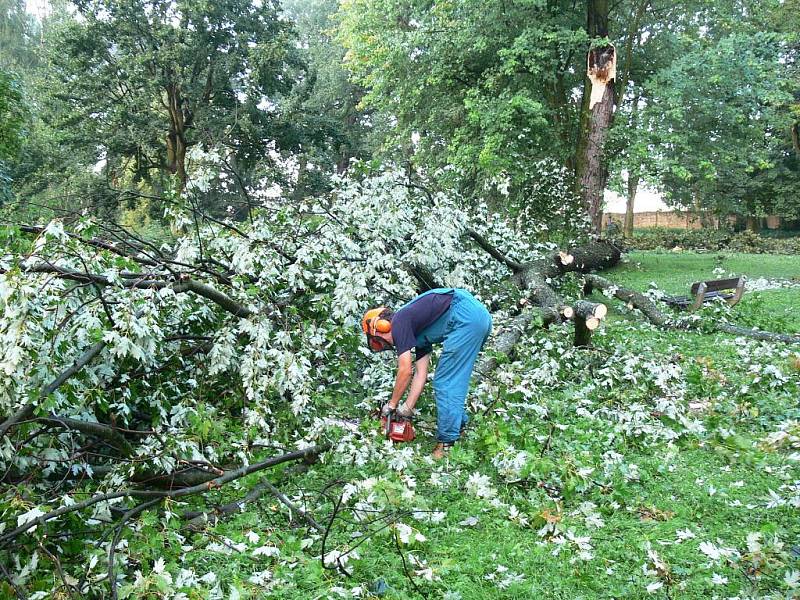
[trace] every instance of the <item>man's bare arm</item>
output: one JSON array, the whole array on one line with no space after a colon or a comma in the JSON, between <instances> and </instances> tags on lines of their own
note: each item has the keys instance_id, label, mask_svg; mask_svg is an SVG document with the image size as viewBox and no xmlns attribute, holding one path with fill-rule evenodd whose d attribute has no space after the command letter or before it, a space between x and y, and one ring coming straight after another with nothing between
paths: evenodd
<instances>
[{"instance_id":1,"label":"man's bare arm","mask_svg":"<svg viewBox=\"0 0 800 600\"><path fill-rule=\"evenodd\" d=\"M427 380L428 371L430 359L430 354L427 354L415 362L415 370L408 395L405 404L410 409L414 408L418 399L422 392Z\"/></svg>"},{"instance_id":2,"label":"man's bare arm","mask_svg":"<svg viewBox=\"0 0 800 600\"><path fill-rule=\"evenodd\" d=\"M402 398L408 387L412 377L412 366L411 351L409 350L398 356L398 366L394 388L389 405L392 408L396 408L399 402Z\"/></svg>"}]
</instances>

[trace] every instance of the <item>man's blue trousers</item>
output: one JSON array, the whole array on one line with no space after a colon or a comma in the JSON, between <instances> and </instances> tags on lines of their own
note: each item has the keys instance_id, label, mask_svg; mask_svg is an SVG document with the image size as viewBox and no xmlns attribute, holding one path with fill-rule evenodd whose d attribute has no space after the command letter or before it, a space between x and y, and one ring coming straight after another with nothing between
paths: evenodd
<instances>
[{"instance_id":1,"label":"man's blue trousers","mask_svg":"<svg viewBox=\"0 0 800 600\"><path fill-rule=\"evenodd\" d=\"M487 309L466 290L454 289L450 308L433 323L417 335L417 339L420 344L429 343L442 343L443 348L434 373L433 385L437 409L437 440L448 444L459 439L461 428L468 420L465 408L466 399L473 367L478 355L491 331L492 319ZM426 293L441 293L450 291L450 289L436 289Z\"/></svg>"}]
</instances>

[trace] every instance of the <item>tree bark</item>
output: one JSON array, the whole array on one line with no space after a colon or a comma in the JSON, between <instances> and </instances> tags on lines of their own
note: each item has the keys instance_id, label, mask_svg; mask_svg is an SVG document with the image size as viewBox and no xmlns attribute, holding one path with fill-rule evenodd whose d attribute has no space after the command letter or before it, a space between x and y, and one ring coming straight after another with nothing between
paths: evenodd
<instances>
[{"instance_id":1,"label":"tree bark","mask_svg":"<svg viewBox=\"0 0 800 600\"><path fill-rule=\"evenodd\" d=\"M178 192L182 193L186 186L188 179L186 169L186 155L187 149L186 130L191 124L191 113L185 107L181 91L177 84L172 83L166 88L167 98L167 105L170 123L169 131L166 138L167 158L167 167L170 172L177 176L179 184Z\"/></svg>"},{"instance_id":2,"label":"tree bark","mask_svg":"<svg viewBox=\"0 0 800 600\"><path fill-rule=\"evenodd\" d=\"M575 328L573 345L576 347L589 347L591 344L591 338L593 329L590 325L595 325L596 319L594 321L590 321L583 317L575 317Z\"/></svg>"},{"instance_id":3,"label":"tree bark","mask_svg":"<svg viewBox=\"0 0 800 600\"><path fill-rule=\"evenodd\" d=\"M614 88L616 76L616 48L611 44L593 46L587 53L587 76L585 80L580 121L579 143L576 154L576 190L589 217L596 235L600 236L602 225L602 203L608 172L604 152L604 147L612 121L615 97ZM587 30L590 40L593 45L608 37L608 21L609 11L608 0L587 0Z\"/></svg>"},{"instance_id":4,"label":"tree bark","mask_svg":"<svg viewBox=\"0 0 800 600\"><path fill-rule=\"evenodd\" d=\"M639 176L638 172L630 171L628 175L627 188L626 214L623 229L623 235L625 239L629 239L633 237L634 221L634 204L639 182Z\"/></svg>"}]
</instances>

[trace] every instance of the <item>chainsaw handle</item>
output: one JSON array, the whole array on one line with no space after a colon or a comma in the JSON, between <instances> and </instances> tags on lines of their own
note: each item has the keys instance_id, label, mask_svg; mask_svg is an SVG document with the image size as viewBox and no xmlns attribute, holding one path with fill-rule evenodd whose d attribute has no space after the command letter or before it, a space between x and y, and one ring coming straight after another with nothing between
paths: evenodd
<instances>
[{"instance_id":1,"label":"chainsaw handle","mask_svg":"<svg viewBox=\"0 0 800 600\"><path fill-rule=\"evenodd\" d=\"M390 436L392 424L392 419L396 410L392 409L386 416L385 437L389 440Z\"/></svg>"}]
</instances>

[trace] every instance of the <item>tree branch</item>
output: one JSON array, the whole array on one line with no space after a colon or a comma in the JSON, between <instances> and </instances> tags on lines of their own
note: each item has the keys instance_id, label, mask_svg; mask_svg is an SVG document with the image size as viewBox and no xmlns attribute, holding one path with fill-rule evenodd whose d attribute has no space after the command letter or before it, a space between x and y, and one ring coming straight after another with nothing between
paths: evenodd
<instances>
[{"instance_id":1,"label":"tree branch","mask_svg":"<svg viewBox=\"0 0 800 600\"><path fill-rule=\"evenodd\" d=\"M585 275L586 286L584 292L588 294L595 288L607 291L611 291L616 298L640 310L650 322L659 327L676 330L697 330L700 323L683 319L673 319L666 315L656 306L654 302L639 292L617 286L610 281L597 275ZM800 344L800 335L791 335L764 331L743 327L728 323L718 322L713 324L712 329L738 336L742 336L760 340L793 344Z\"/></svg>"},{"instance_id":2,"label":"tree branch","mask_svg":"<svg viewBox=\"0 0 800 600\"><path fill-rule=\"evenodd\" d=\"M63 515L90 507L98 503L124 497L158 499L184 497L204 493L251 474L290 461L299 460L318 455L328 450L332 446L327 443L295 451L232 470L210 481L194 486L169 491L149 490L130 488L104 494L99 494L78 503L51 511L32 521L27 522L8 532L0 535L0 546L3 546L23 533L38 525L43 525L48 521Z\"/></svg>"},{"instance_id":3,"label":"tree branch","mask_svg":"<svg viewBox=\"0 0 800 600\"><path fill-rule=\"evenodd\" d=\"M106 276L58 266L48 262L41 262L31 266L23 267L26 272L54 274L63 279L95 284L103 286L119 285L128 289L148 289L157 290L169 288L178 293L189 291L210 300L228 312L240 318L247 318L258 313L237 302L224 293L206 284L192 279L182 274L179 281L175 282L158 279L159 275L144 273L127 273L121 281L117 283L111 281Z\"/></svg>"},{"instance_id":4,"label":"tree branch","mask_svg":"<svg viewBox=\"0 0 800 600\"><path fill-rule=\"evenodd\" d=\"M479 246L497 260L512 270L512 272L517 273L523 269L523 264L509 258L496 248L489 243L486 239L473 229L468 227L466 231L469 237L473 239Z\"/></svg>"},{"instance_id":5,"label":"tree branch","mask_svg":"<svg viewBox=\"0 0 800 600\"><path fill-rule=\"evenodd\" d=\"M99 341L86 350L71 367L64 371L40 391L36 400L40 402L44 400L66 381L79 371L99 354L106 347L107 343L103 341ZM0 440L4 437L9 429L19 422L30 418L34 415L35 403L32 401L22 407L9 418L0 425Z\"/></svg>"}]
</instances>

